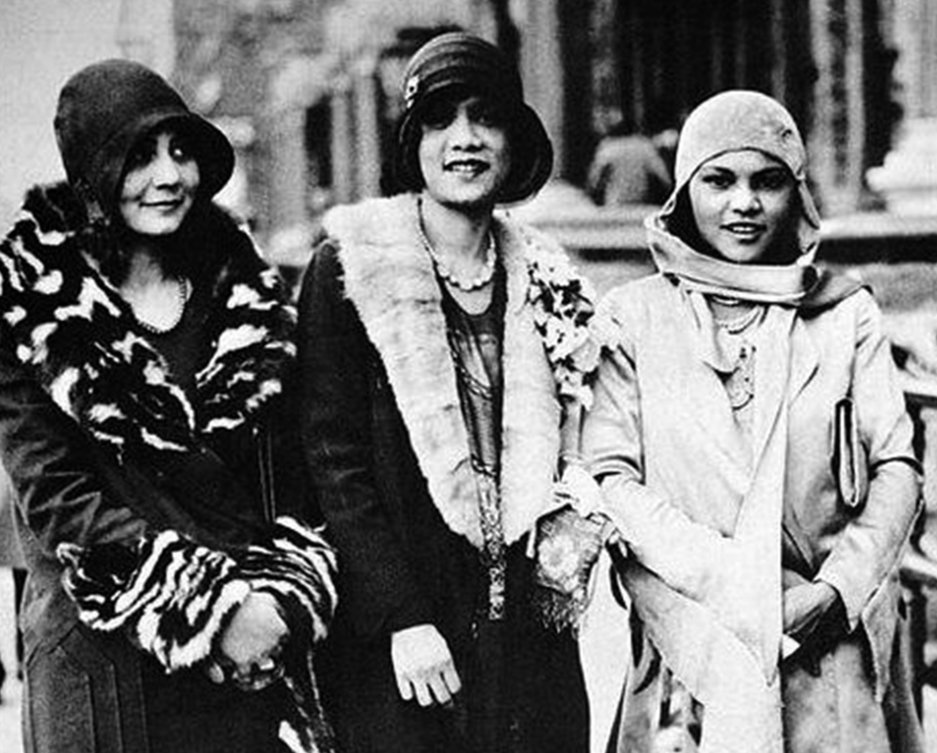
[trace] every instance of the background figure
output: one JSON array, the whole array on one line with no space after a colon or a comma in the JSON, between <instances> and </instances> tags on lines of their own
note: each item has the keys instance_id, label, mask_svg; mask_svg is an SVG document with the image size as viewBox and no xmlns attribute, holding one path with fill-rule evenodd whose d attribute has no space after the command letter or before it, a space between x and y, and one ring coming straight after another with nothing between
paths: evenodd
<instances>
[{"instance_id":1,"label":"background figure","mask_svg":"<svg viewBox=\"0 0 937 753\"><path fill-rule=\"evenodd\" d=\"M603 490L605 513L614 521L631 554L618 571L661 661L702 705L700 749L704 752L921 751L922 745L901 638L898 566L919 506L919 469L911 448L912 430L878 307L869 292L852 279L820 273L813 263L820 222L806 183L804 145L789 113L777 101L756 92L732 91L707 99L686 120L676 155L676 188L664 207L646 222L651 252L660 273L609 292L595 320L607 343L595 389L595 405L584 423L584 449Z\"/></svg>"},{"instance_id":2,"label":"background figure","mask_svg":"<svg viewBox=\"0 0 937 753\"><path fill-rule=\"evenodd\" d=\"M332 550L302 520L311 502L281 400L295 355L295 318L286 290L235 221L211 201L233 170L233 152L222 132L191 112L164 79L138 63L111 59L82 69L67 81L59 97L54 129L69 182L33 188L0 251L0 452L16 491L17 528L29 573L23 607L26 662L23 716L25 750L176 753L331 749L310 670L312 642L323 635L334 604Z\"/></svg>"},{"instance_id":3,"label":"background figure","mask_svg":"<svg viewBox=\"0 0 937 753\"><path fill-rule=\"evenodd\" d=\"M538 117L524 102L520 79L501 52L477 37L455 32L434 38L414 55L404 76L404 113L397 132L396 173L405 193L333 210L323 221L327 233L306 272L300 302L300 360L304 392L303 435L322 506L342 562L340 606L324 673L341 747L347 753L384 751L473 753L583 751L587 740L587 711L571 633L544 628L533 608L533 563L525 552L536 518L550 509L563 449L575 454L583 379L596 360L585 324L592 311L583 284L557 246L532 230L491 214L495 204L526 200L540 189L550 174L553 151Z\"/></svg>"},{"instance_id":4,"label":"background figure","mask_svg":"<svg viewBox=\"0 0 937 753\"><path fill-rule=\"evenodd\" d=\"M620 126L612 131L599 142L589 168L586 189L593 201L602 206L620 206L628 204L662 204L670 194L673 186L672 171L672 155L676 139L676 130L665 130L652 136L636 133L625 133Z\"/></svg>"}]
</instances>

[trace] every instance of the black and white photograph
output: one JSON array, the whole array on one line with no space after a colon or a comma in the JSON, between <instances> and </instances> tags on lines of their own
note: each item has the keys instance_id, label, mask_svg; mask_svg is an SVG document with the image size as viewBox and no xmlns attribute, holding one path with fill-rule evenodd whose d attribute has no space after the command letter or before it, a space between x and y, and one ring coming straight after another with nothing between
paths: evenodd
<instances>
[{"instance_id":1,"label":"black and white photograph","mask_svg":"<svg viewBox=\"0 0 937 753\"><path fill-rule=\"evenodd\" d=\"M937 2L911 0L0 0L0 753L937 753Z\"/></svg>"}]
</instances>

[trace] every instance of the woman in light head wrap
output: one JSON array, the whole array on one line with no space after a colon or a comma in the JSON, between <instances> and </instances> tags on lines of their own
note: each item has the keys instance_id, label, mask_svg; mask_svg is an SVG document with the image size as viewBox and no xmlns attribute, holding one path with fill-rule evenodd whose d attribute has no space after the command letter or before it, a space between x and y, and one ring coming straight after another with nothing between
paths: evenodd
<instances>
[{"instance_id":1,"label":"woman in light head wrap","mask_svg":"<svg viewBox=\"0 0 937 753\"><path fill-rule=\"evenodd\" d=\"M869 291L854 281L826 274L813 265L820 221L806 184L804 144L789 113L774 99L752 91L729 91L706 100L687 118L676 153L676 189L660 211L647 222L649 245L659 273L609 292L597 316L605 343L593 408L585 423L583 440L591 471L602 485L605 509L628 546L617 571L661 661L700 703L702 751L920 751L921 741L900 653L898 564L918 507L918 470L911 446L912 429L876 305Z\"/></svg>"}]
</instances>

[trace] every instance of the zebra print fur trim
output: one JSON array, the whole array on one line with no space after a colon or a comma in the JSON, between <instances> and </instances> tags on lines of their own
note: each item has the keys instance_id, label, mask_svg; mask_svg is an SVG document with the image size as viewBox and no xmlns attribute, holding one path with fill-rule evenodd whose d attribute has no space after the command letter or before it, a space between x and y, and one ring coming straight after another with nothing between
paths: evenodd
<instances>
[{"instance_id":1,"label":"zebra print fur trim","mask_svg":"<svg viewBox=\"0 0 937 753\"><path fill-rule=\"evenodd\" d=\"M71 544L61 544L56 552L65 569L62 583L78 608L79 618L88 627L103 632L124 631L133 644L156 658L169 673L208 661L230 617L253 589L273 593L286 613L292 636L284 657L285 681L294 701L280 720L280 740L290 753L326 753L333 750L332 733L322 710L312 665L313 645L325 638L336 604L336 553L317 529L311 529L290 516L277 517L268 540L238 550L218 551L200 545L170 529L140 542L135 549L113 544L85 548Z\"/></svg>"},{"instance_id":2,"label":"zebra print fur trim","mask_svg":"<svg viewBox=\"0 0 937 753\"><path fill-rule=\"evenodd\" d=\"M145 329L136 320L130 306L91 260L94 240L80 221L76 197L66 184L32 188L10 232L0 243L0 317L12 351L22 363L30 367L48 394L61 409L121 459L136 453L185 452L197 446L205 435L219 436L254 422L271 399L282 391L281 374L295 359L295 311L282 278L265 263L249 235L218 206L205 208L205 227L213 246L225 250L218 266L193 283L211 290L213 303L202 327L210 350L197 373L194 394L189 394L176 380Z\"/></svg>"}]
</instances>

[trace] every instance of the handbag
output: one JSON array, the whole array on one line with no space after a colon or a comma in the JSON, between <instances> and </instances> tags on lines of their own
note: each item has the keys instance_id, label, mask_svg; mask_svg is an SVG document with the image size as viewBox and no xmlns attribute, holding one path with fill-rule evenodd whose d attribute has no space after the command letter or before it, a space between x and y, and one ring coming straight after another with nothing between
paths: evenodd
<instances>
[{"instance_id":1,"label":"handbag","mask_svg":"<svg viewBox=\"0 0 937 753\"><path fill-rule=\"evenodd\" d=\"M556 630L575 629L589 602L589 580L591 571L607 538L607 521L597 516L584 516L579 513L564 484L558 482L554 487L554 510L538 519L535 532L534 599L536 610L542 623Z\"/></svg>"},{"instance_id":2,"label":"handbag","mask_svg":"<svg viewBox=\"0 0 937 753\"><path fill-rule=\"evenodd\" d=\"M868 492L868 460L867 453L859 435L858 419L853 399L847 396L837 402L834 409L834 443L831 461L833 474L840 500L847 510L855 514L860 513L865 503Z\"/></svg>"}]
</instances>

